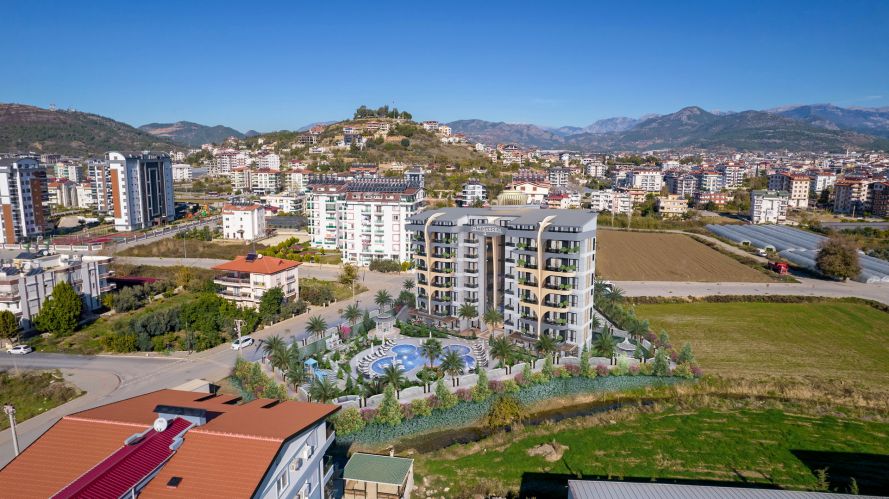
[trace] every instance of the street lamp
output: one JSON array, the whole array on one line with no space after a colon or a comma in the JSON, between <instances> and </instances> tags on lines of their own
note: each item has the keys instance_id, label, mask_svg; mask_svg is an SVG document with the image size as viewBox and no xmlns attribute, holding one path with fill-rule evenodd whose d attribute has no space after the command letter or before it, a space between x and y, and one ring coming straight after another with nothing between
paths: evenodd
<instances>
[{"instance_id":1,"label":"street lamp","mask_svg":"<svg viewBox=\"0 0 889 499\"><path fill-rule=\"evenodd\" d=\"M15 456L18 456L20 453L18 441L16 431L16 424L15 417L16 411L15 407L11 404L6 404L2 407L4 412L9 418L10 424L10 428L14 450Z\"/></svg>"}]
</instances>

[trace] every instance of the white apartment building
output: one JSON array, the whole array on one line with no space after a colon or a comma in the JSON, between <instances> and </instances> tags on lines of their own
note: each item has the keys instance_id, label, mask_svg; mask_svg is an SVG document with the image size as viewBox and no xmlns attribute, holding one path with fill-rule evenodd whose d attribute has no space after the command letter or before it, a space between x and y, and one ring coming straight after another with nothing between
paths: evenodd
<instances>
[{"instance_id":1,"label":"white apartment building","mask_svg":"<svg viewBox=\"0 0 889 499\"><path fill-rule=\"evenodd\" d=\"M724 188L731 190L737 189L743 186L744 175L745 171L741 166L732 164L725 164L717 166L717 170L721 173L723 177L722 183Z\"/></svg>"},{"instance_id":2,"label":"white apartment building","mask_svg":"<svg viewBox=\"0 0 889 499\"><path fill-rule=\"evenodd\" d=\"M785 191L755 190L750 192L750 216L752 224L780 224L786 222L789 200L789 194Z\"/></svg>"},{"instance_id":3,"label":"white apartment building","mask_svg":"<svg viewBox=\"0 0 889 499\"><path fill-rule=\"evenodd\" d=\"M104 160L100 159L90 159L87 163L87 174L90 185L92 201L97 211L108 214L113 213L113 193L111 180L110 169Z\"/></svg>"},{"instance_id":4,"label":"white apartment building","mask_svg":"<svg viewBox=\"0 0 889 499\"><path fill-rule=\"evenodd\" d=\"M606 176L607 167L604 163L598 162L590 162L585 165L585 174L591 177L596 178L605 178Z\"/></svg>"},{"instance_id":5,"label":"white apartment building","mask_svg":"<svg viewBox=\"0 0 889 499\"><path fill-rule=\"evenodd\" d=\"M83 182L76 185L77 207L94 207L96 203L93 195L92 185L88 182Z\"/></svg>"},{"instance_id":6,"label":"white apartment building","mask_svg":"<svg viewBox=\"0 0 889 499\"><path fill-rule=\"evenodd\" d=\"M811 170L808 172L810 180L810 195L816 198L825 190L833 187L837 181L837 177L835 173L829 171Z\"/></svg>"},{"instance_id":7,"label":"white apartment building","mask_svg":"<svg viewBox=\"0 0 889 499\"><path fill-rule=\"evenodd\" d=\"M625 180L627 188L634 189L640 189L647 192L659 192L663 186L663 176L661 172L656 170L633 170L628 172Z\"/></svg>"},{"instance_id":8,"label":"white apartment building","mask_svg":"<svg viewBox=\"0 0 889 499\"><path fill-rule=\"evenodd\" d=\"M302 263L283 259L255 254L249 254L245 256L239 256L232 261L215 266L213 270L225 272L214 279L214 283L220 286L219 295L242 307L257 308L265 292L276 287L281 289L286 300L297 301L299 297L299 273L298 268Z\"/></svg>"},{"instance_id":9,"label":"white apartment building","mask_svg":"<svg viewBox=\"0 0 889 499\"><path fill-rule=\"evenodd\" d=\"M266 230L265 211L264 207L258 204L225 204L222 209L223 227L223 237L226 239L233 239L249 241L266 236Z\"/></svg>"},{"instance_id":10,"label":"white apartment building","mask_svg":"<svg viewBox=\"0 0 889 499\"><path fill-rule=\"evenodd\" d=\"M47 229L47 222L49 217L48 196L46 169L35 159L1 158L0 163L0 243L18 243L44 234Z\"/></svg>"},{"instance_id":11,"label":"white apartment building","mask_svg":"<svg viewBox=\"0 0 889 499\"><path fill-rule=\"evenodd\" d=\"M279 170L281 165L280 158L278 154L273 153L269 153L259 157L258 166L262 169L268 169Z\"/></svg>"},{"instance_id":12,"label":"white apartment building","mask_svg":"<svg viewBox=\"0 0 889 499\"><path fill-rule=\"evenodd\" d=\"M670 172L665 177L665 183L670 194L674 194L686 198L690 198L694 197L697 191L698 179L693 175L688 173Z\"/></svg>"},{"instance_id":13,"label":"white apartment building","mask_svg":"<svg viewBox=\"0 0 889 499\"><path fill-rule=\"evenodd\" d=\"M47 185L48 195L48 203L53 206L73 208L78 206L77 188L78 184L68 179L54 179L53 181L49 181Z\"/></svg>"},{"instance_id":14,"label":"white apartment building","mask_svg":"<svg viewBox=\"0 0 889 499\"><path fill-rule=\"evenodd\" d=\"M172 164L169 155L146 152L142 153L130 153L108 152L106 158L110 171L115 229L119 231L129 231L138 230L175 220L175 211L173 195Z\"/></svg>"},{"instance_id":15,"label":"white apartment building","mask_svg":"<svg viewBox=\"0 0 889 499\"><path fill-rule=\"evenodd\" d=\"M527 203L532 204L543 204L550 191L550 188L548 184L544 182L517 180L519 181L513 180L503 192L508 193L512 192L527 195Z\"/></svg>"},{"instance_id":16,"label":"white apartment building","mask_svg":"<svg viewBox=\"0 0 889 499\"><path fill-rule=\"evenodd\" d=\"M252 186L252 171L246 167L241 167L231 170L230 174L232 183L232 188L235 193L244 193L249 191Z\"/></svg>"},{"instance_id":17,"label":"white apartment building","mask_svg":"<svg viewBox=\"0 0 889 499\"><path fill-rule=\"evenodd\" d=\"M567 168L555 167L548 170L548 180L550 184L553 188L563 188L567 186L570 175L570 171Z\"/></svg>"},{"instance_id":18,"label":"white apartment building","mask_svg":"<svg viewBox=\"0 0 889 499\"><path fill-rule=\"evenodd\" d=\"M67 179L76 182L80 182L83 176L82 175L80 165L74 162L68 161L60 161L55 164L54 169L55 178Z\"/></svg>"},{"instance_id":19,"label":"white apartment building","mask_svg":"<svg viewBox=\"0 0 889 499\"><path fill-rule=\"evenodd\" d=\"M365 265L376 259L392 259L402 262L410 260L410 242L405 231L405 224L408 217L418 211L424 200L424 191L417 183L399 179L362 179L351 181L322 177L310 181L306 197L306 213L309 219L309 230L312 235L312 243L315 247L340 250L344 261Z\"/></svg>"},{"instance_id":20,"label":"white apartment building","mask_svg":"<svg viewBox=\"0 0 889 499\"><path fill-rule=\"evenodd\" d=\"M769 175L768 180L768 190L785 191L789 193L789 207L796 208L804 208L808 207L809 196L811 184L810 178L806 175L798 175L782 172Z\"/></svg>"},{"instance_id":21,"label":"white apartment building","mask_svg":"<svg viewBox=\"0 0 889 499\"><path fill-rule=\"evenodd\" d=\"M260 168L252 172L250 180L250 188L253 193L258 195L273 194L281 191L283 183L283 176L281 171L276 169Z\"/></svg>"},{"instance_id":22,"label":"white apartment building","mask_svg":"<svg viewBox=\"0 0 889 499\"><path fill-rule=\"evenodd\" d=\"M93 311L101 307L101 295L114 288L107 281L112 257L74 254L41 254L21 253L8 264L4 263L0 269L0 310L7 310L16 315L25 331L32 328L32 320L58 283L67 281L82 298L85 310Z\"/></svg>"},{"instance_id":23,"label":"white apartment building","mask_svg":"<svg viewBox=\"0 0 889 499\"><path fill-rule=\"evenodd\" d=\"M597 212L606 211L616 214L623 214L630 213L632 209L632 196L626 192L609 189L603 189L601 190L594 190L589 192L590 209Z\"/></svg>"},{"instance_id":24,"label":"white apartment building","mask_svg":"<svg viewBox=\"0 0 889 499\"><path fill-rule=\"evenodd\" d=\"M294 169L282 172L284 190L296 193L302 193L305 189L306 171L299 169Z\"/></svg>"},{"instance_id":25,"label":"white apartment building","mask_svg":"<svg viewBox=\"0 0 889 499\"><path fill-rule=\"evenodd\" d=\"M261 199L266 205L275 207L286 213L300 213L304 211L304 203L305 199L303 195L289 192L284 192L282 193L263 196Z\"/></svg>"},{"instance_id":26,"label":"white apartment building","mask_svg":"<svg viewBox=\"0 0 889 499\"><path fill-rule=\"evenodd\" d=\"M193 173L191 164L183 163L177 163L172 165L172 174L174 182L184 182L191 181Z\"/></svg>"},{"instance_id":27,"label":"white apartment building","mask_svg":"<svg viewBox=\"0 0 889 499\"><path fill-rule=\"evenodd\" d=\"M724 188L724 176L718 172L709 170L696 173L695 175L697 182L696 190L699 192L718 192Z\"/></svg>"},{"instance_id":28,"label":"white apartment building","mask_svg":"<svg viewBox=\"0 0 889 499\"><path fill-rule=\"evenodd\" d=\"M483 203L487 201L487 188L476 179L472 179L463 185L461 192L457 196L455 201L458 207L470 207L480 202Z\"/></svg>"}]
</instances>

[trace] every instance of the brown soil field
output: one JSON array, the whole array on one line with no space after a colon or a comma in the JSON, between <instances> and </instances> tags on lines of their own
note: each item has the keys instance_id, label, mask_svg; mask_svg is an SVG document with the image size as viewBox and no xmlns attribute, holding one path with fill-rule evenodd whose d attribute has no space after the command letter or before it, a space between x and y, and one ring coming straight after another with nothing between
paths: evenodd
<instances>
[{"instance_id":1,"label":"brown soil field","mask_svg":"<svg viewBox=\"0 0 889 499\"><path fill-rule=\"evenodd\" d=\"M611 230L598 230L596 273L601 279L621 281L668 281L701 282L768 282L773 281L766 274L746 266L727 256L685 235L649 232L631 232Z\"/></svg>"}]
</instances>

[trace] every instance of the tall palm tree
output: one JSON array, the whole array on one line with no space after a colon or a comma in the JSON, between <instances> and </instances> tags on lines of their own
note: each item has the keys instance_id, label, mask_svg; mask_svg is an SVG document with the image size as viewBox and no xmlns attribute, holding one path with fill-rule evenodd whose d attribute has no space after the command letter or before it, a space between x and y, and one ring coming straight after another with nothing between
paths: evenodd
<instances>
[{"instance_id":1,"label":"tall palm tree","mask_svg":"<svg viewBox=\"0 0 889 499\"><path fill-rule=\"evenodd\" d=\"M462 319L469 321L478 317L478 309L473 305L469 303L465 303L460 306L458 312L458 316Z\"/></svg>"},{"instance_id":2,"label":"tall palm tree","mask_svg":"<svg viewBox=\"0 0 889 499\"><path fill-rule=\"evenodd\" d=\"M457 377L462 374L465 367L465 360L459 353L453 350L448 350L444 355L441 361L440 366L443 372L452 377L452 385L456 386L458 382Z\"/></svg>"},{"instance_id":3,"label":"tall palm tree","mask_svg":"<svg viewBox=\"0 0 889 499\"><path fill-rule=\"evenodd\" d=\"M269 356L270 364L274 371L275 369L279 370L283 374L287 370L290 358L289 352L286 347L281 347L271 352Z\"/></svg>"},{"instance_id":4,"label":"tall palm tree","mask_svg":"<svg viewBox=\"0 0 889 499\"><path fill-rule=\"evenodd\" d=\"M623 290L613 285L609 290L606 291L605 296L608 301L613 304L618 304L624 301L624 294Z\"/></svg>"},{"instance_id":5,"label":"tall palm tree","mask_svg":"<svg viewBox=\"0 0 889 499\"><path fill-rule=\"evenodd\" d=\"M416 298L413 292L405 290L402 290L399 295L397 301L399 304L413 308L416 306Z\"/></svg>"},{"instance_id":6,"label":"tall palm tree","mask_svg":"<svg viewBox=\"0 0 889 499\"><path fill-rule=\"evenodd\" d=\"M388 307L392 302L392 297L390 293L386 290L380 290L376 293L374 301L380 308L381 313L387 305Z\"/></svg>"},{"instance_id":7,"label":"tall palm tree","mask_svg":"<svg viewBox=\"0 0 889 499\"><path fill-rule=\"evenodd\" d=\"M286 379L288 384L295 390L306 381L306 374L303 362L301 358L295 358L291 357L288 364L286 372Z\"/></svg>"},{"instance_id":8,"label":"tall palm tree","mask_svg":"<svg viewBox=\"0 0 889 499\"><path fill-rule=\"evenodd\" d=\"M265 340L262 348L264 356L270 359L273 372L277 366L275 363L273 357L277 356L280 361L281 352L286 352L287 347L282 338L277 335L273 335Z\"/></svg>"},{"instance_id":9,"label":"tall palm tree","mask_svg":"<svg viewBox=\"0 0 889 499\"><path fill-rule=\"evenodd\" d=\"M334 399L339 395L339 391L334 382L328 377L324 377L323 380L314 379L308 390L309 395L312 400L319 403L328 403Z\"/></svg>"},{"instance_id":10,"label":"tall palm tree","mask_svg":"<svg viewBox=\"0 0 889 499\"><path fill-rule=\"evenodd\" d=\"M503 321L503 316L496 308L490 308L485 311L483 318L484 322L489 325L493 329L497 324L501 324Z\"/></svg>"},{"instance_id":11,"label":"tall palm tree","mask_svg":"<svg viewBox=\"0 0 889 499\"><path fill-rule=\"evenodd\" d=\"M352 304L347 306L342 315L342 318L346 320L349 324L352 328L362 316L362 312L356 304Z\"/></svg>"},{"instance_id":12,"label":"tall palm tree","mask_svg":"<svg viewBox=\"0 0 889 499\"><path fill-rule=\"evenodd\" d=\"M545 333L539 335L537 342L536 341L535 347L539 354L543 357L552 353L556 351L557 344L556 340L552 337Z\"/></svg>"},{"instance_id":13,"label":"tall palm tree","mask_svg":"<svg viewBox=\"0 0 889 499\"><path fill-rule=\"evenodd\" d=\"M429 367L432 367L434 360L440 356L443 351L443 347L440 341L434 338L429 338L422 343L419 351L422 356L429 360Z\"/></svg>"},{"instance_id":14,"label":"tall palm tree","mask_svg":"<svg viewBox=\"0 0 889 499\"><path fill-rule=\"evenodd\" d=\"M395 364L390 364L384 368L380 376L378 376L382 385L385 386L392 385L395 389L397 391L406 384L406 379L401 370Z\"/></svg>"},{"instance_id":15,"label":"tall palm tree","mask_svg":"<svg viewBox=\"0 0 889 499\"><path fill-rule=\"evenodd\" d=\"M411 278L405 278L403 282L402 288L406 291L412 291L416 286L415 281Z\"/></svg>"},{"instance_id":16,"label":"tall palm tree","mask_svg":"<svg viewBox=\"0 0 889 499\"><path fill-rule=\"evenodd\" d=\"M318 336L320 338L327 329L327 323L322 317L318 316L314 316L309 319L307 326L307 330L308 332Z\"/></svg>"},{"instance_id":17,"label":"tall palm tree","mask_svg":"<svg viewBox=\"0 0 889 499\"><path fill-rule=\"evenodd\" d=\"M594 331L598 329L603 325L602 321L598 315L594 313L591 322L591 330Z\"/></svg>"},{"instance_id":18,"label":"tall palm tree","mask_svg":"<svg viewBox=\"0 0 889 499\"><path fill-rule=\"evenodd\" d=\"M506 367L510 362L515 351L513 344L504 336L499 336L490 340L490 349L491 357L499 360L501 367Z\"/></svg>"},{"instance_id":19,"label":"tall palm tree","mask_svg":"<svg viewBox=\"0 0 889 499\"><path fill-rule=\"evenodd\" d=\"M616 342L610 329L605 329L595 341L593 345L594 350L598 356L610 358L613 356Z\"/></svg>"}]
</instances>

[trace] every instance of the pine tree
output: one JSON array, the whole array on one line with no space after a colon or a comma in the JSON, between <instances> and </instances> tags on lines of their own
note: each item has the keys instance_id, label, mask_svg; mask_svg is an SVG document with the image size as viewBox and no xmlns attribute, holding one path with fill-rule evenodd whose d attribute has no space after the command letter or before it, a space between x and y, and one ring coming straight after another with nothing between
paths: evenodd
<instances>
[{"instance_id":1,"label":"pine tree","mask_svg":"<svg viewBox=\"0 0 889 499\"><path fill-rule=\"evenodd\" d=\"M394 385L388 384L384 391L384 397L376 417L377 422L394 426L400 424L402 420L402 413L400 405L395 393Z\"/></svg>"}]
</instances>

